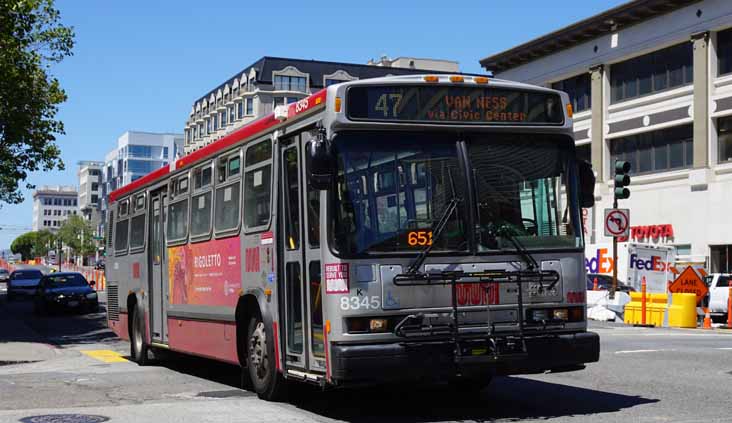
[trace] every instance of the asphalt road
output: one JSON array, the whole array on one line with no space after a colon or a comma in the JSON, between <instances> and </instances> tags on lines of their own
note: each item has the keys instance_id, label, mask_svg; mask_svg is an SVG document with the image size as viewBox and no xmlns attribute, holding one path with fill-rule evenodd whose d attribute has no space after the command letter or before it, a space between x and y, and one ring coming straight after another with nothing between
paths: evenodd
<instances>
[{"instance_id":1,"label":"asphalt road","mask_svg":"<svg viewBox=\"0 0 732 423\"><path fill-rule=\"evenodd\" d=\"M442 386L403 386L321 392L308 387L294 388L290 400L283 403L268 403L237 387L238 371L236 367L202 359L173 354L154 366L141 367L124 359L128 352L128 345L114 337L105 327L104 314L34 317L30 303L7 303L0 297L0 422L18 422L33 416L56 414L73 414L103 416L113 421L146 422L220 422L319 421L385 422L500 421L613 422L699 422L732 421L732 335L720 332L634 328L611 324L592 324L602 339L602 360L579 372L496 379L486 390L472 395L459 395ZM1 362L3 351L14 345L29 345L28 362L35 356L41 361L17 364Z\"/></svg>"}]
</instances>

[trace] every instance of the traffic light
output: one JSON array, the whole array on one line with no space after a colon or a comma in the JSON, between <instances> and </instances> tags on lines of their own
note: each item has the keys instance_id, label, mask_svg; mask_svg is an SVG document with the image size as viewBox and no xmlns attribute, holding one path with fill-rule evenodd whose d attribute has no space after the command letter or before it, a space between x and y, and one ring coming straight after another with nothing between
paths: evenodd
<instances>
[{"instance_id":1,"label":"traffic light","mask_svg":"<svg viewBox=\"0 0 732 423\"><path fill-rule=\"evenodd\" d=\"M630 170L631 166L629 162L625 161L616 161L615 164L614 191L615 200L626 199L630 197L630 192L628 188L626 188L630 183L630 177L628 174Z\"/></svg>"}]
</instances>

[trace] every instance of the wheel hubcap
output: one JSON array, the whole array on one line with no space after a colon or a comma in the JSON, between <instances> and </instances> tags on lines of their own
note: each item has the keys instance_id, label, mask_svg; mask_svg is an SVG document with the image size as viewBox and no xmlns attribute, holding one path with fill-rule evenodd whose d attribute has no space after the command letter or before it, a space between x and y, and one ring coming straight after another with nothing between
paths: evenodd
<instances>
[{"instance_id":1,"label":"wheel hubcap","mask_svg":"<svg viewBox=\"0 0 732 423\"><path fill-rule=\"evenodd\" d=\"M142 349L142 335L138 324L134 324L136 325L133 327L134 337L134 341L135 351L136 353L140 353ZM137 316L136 319L134 320L137 320Z\"/></svg>"},{"instance_id":2,"label":"wheel hubcap","mask_svg":"<svg viewBox=\"0 0 732 423\"><path fill-rule=\"evenodd\" d=\"M253 366L256 375L258 379L262 380L266 377L268 368L267 343L266 334L263 323L259 321L250 338L249 347L250 365Z\"/></svg>"}]
</instances>

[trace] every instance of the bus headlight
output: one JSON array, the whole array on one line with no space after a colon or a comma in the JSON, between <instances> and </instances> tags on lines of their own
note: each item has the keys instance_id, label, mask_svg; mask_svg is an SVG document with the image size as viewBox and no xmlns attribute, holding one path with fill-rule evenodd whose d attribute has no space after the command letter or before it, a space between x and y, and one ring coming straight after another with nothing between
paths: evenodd
<instances>
[{"instance_id":1,"label":"bus headlight","mask_svg":"<svg viewBox=\"0 0 732 423\"><path fill-rule=\"evenodd\" d=\"M387 331L388 323L387 319L381 318L374 318L370 320L370 332L374 333L377 332L385 332Z\"/></svg>"},{"instance_id":2,"label":"bus headlight","mask_svg":"<svg viewBox=\"0 0 732 423\"><path fill-rule=\"evenodd\" d=\"M560 320L567 321L568 319L568 310L565 308L561 308L557 309L553 309L553 318L556 320Z\"/></svg>"}]
</instances>

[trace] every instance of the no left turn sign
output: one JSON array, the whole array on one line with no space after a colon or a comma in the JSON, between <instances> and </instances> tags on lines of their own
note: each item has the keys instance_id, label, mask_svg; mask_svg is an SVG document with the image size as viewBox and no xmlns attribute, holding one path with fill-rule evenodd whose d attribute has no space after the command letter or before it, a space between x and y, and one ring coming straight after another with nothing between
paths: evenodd
<instances>
[{"instance_id":1,"label":"no left turn sign","mask_svg":"<svg viewBox=\"0 0 732 423\"><path fill-rule=\"evenodd\" d=\"M623 237L627 238L629 234L630 221L629 216L629 209L605 209L605 218L604 220L605 236L612 237Z\"/></svg>"}]
</instances>

